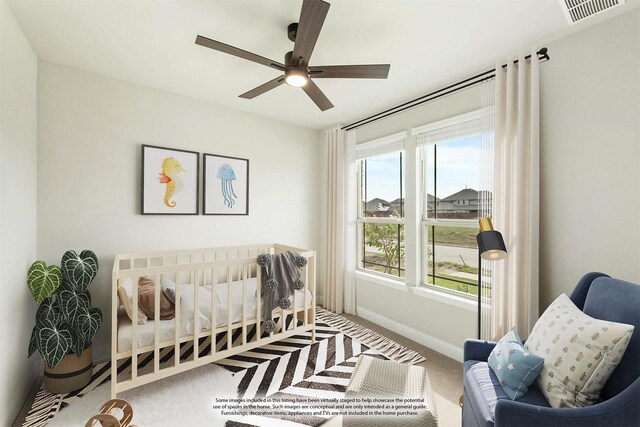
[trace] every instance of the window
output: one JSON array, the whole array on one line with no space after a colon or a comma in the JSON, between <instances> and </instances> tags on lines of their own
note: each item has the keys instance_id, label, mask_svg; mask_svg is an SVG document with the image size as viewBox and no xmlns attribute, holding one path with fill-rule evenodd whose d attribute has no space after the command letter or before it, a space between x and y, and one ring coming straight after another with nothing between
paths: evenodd
<instances>
[{"instance_id":1,"label":"window","mask_svg":"<svg viewBox=\"0 0 640 427\"><path fill-rule=\"evenodd\" d=\"M450 292L477 295L478 289L478 252L476 238L478 231L478 218L490 215L491 193L483 188L480 170L483 150L479 113L473 113L435 124L425 126L418 135L418 143L423 166L422 195L422 285Z\"/></svg>"},{"instance_id":2,"label":"window","mask_svg":"<svg viewBox=\"0 0 640 427\"><path fill-rule=\"evenodd\" d=\"M405 227L404 163L405 159L403 147L406 133L357 145L359 202L358 217L358 252L359 268L372 272L405 278L405 241L404 237Z\"/></svg>"},{"instance_id":3,"label":"window","mask_svg":"<svg viewBox=\"0 0 640 427\"><path fill-rule=\"evenodd\" d=\"M491 216L491 198L490 169L482 169L491 164L493 154L489 138L483 138L480 110L410 130L413 137L407 139L407 132L356 145L358 180L357 260L359 270L403 281L408 285L428 287L443 293L451 293L471 299L478 293L478 252L476 238L478 231L478 218ZM491 273L485 264L483 268L483 283L490 283ZM406 200L405 193L409 196L420 198ZM405 175L412 178L405 182Z\"/></svg>"}]
</instances>

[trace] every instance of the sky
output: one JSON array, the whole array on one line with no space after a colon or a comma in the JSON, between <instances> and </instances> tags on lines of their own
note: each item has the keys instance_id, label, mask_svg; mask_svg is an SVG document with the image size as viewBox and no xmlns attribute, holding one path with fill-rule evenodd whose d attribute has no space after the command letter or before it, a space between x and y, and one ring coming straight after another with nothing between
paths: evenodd
<instances>
[{"instance_id":1,"label":"sky","mask_svg":"<svg viewBox=\"0 0 640 427\"><path fill-rule=\"evenodd\" d=\"M479 173L481 146L481 136L477 135L460 139L437 144L437 197L442 199L465 188L479 189ZM367 159L367 188L366 201L377 197L390 202L400 197L400 156L397 152L378 156ZM433 145L427 147L427 189L429 194L434 194L433 179Z\"/></svg>"}]
</instances>

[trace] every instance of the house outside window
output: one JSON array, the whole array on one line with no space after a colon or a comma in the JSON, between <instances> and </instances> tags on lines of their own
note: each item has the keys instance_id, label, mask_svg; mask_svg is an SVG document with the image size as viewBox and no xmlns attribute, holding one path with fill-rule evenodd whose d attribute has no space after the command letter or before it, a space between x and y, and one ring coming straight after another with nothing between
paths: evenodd
<instances>
[{"instance_id":1,"label":"house outside window","mask_svg":"<svg viewBox=\"0 0 640 427\"><path fill-rule=\"evenodd\" d=\"M359 144L356 148L358 175L358 268L376 274L392 276L403 279L405 270L405 240L404 236L405 222L404 141L407 133L403 132L386 138Z\"/></svg>"}]
</instances>

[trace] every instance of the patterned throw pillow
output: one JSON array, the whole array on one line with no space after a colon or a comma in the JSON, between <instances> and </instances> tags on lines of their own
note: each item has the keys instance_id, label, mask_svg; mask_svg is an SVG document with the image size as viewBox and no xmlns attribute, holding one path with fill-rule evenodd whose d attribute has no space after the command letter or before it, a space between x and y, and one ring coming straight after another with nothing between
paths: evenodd
<instances>
[{"instance_id":1,"label":"patterned throw pillow","mask_svg":"<svg viewBox=\"0 0 640 427\"><path fill-rule=\"evenodd\" d=\"M563 293L551 304L536 323L524 347L545 358L544 366L538 380L538 386L552 407L557 408L586 407L597 403L601 391L615 368L623 356L635 326L595 319L585 314Z\"/></svg>"},{"instance_id":2,"label":"patterned throw pillow","mask_svg":"<svg viewBox=\"0 0 640 427\"><path fill-rule=\"evenodd\" d=\"M526 394L529 387L539 375L544 363L544 359L530 352L522 346L522 342L516 331L511 331L500 339L488 358L488 363L496 375L504 391L512 400L516 400Z\"/></svg>"}]
</instances>

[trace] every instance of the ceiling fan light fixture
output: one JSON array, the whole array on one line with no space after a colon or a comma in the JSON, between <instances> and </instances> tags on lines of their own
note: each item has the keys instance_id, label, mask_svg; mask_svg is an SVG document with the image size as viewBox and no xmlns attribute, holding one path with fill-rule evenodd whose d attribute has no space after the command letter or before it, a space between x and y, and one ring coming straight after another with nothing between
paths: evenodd
<instances>
[{"instance_id":1,"label":"ceiling fan light fixture","mask_svg":"<svg viewBox=\"0 0 640 427\"><path fill-rule=\"evenodd\" d=\"M286 71L285 72L285 82L289 85L295 87L302 87L306 85L308 81L309 77L305 71L298 69L291 69Z\"/></svg>"}]
</instances>

